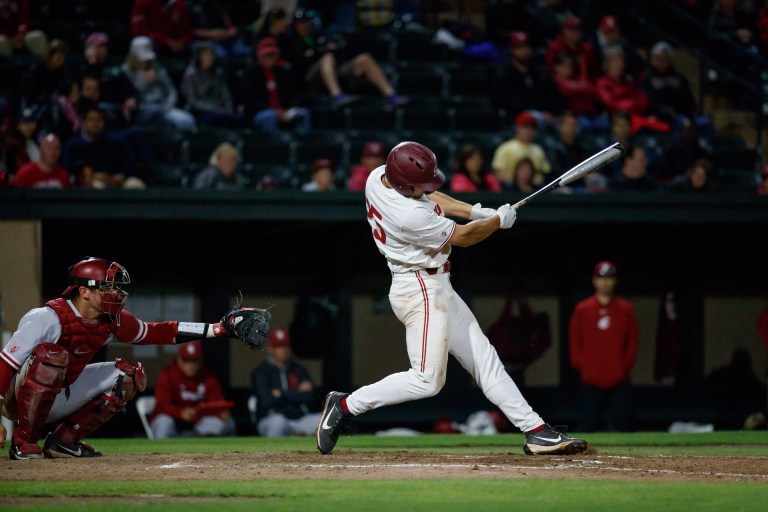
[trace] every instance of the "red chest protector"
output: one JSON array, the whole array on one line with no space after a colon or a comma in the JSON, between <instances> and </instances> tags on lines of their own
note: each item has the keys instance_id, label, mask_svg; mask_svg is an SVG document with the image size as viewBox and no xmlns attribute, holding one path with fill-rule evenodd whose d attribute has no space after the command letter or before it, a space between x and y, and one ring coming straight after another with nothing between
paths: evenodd
<instances>
[{"instance_id":1,"label":"red chest protector","mask_svg":"<svg viewBox=\"0 0 768 512\"><path fill-rule=\"evenodd\" d=\"M47 306L51 307L56 312L61 325L61 336L57 344L67 349L69 353L69 363L65 380L66 385L73 383L78 377L84 368L92 359L96 353L106 342L115 329L114 324L97 319L93 320L85 319L76 315L65 299L59 298L47 302Z\"/></svg>"}]
</instances>

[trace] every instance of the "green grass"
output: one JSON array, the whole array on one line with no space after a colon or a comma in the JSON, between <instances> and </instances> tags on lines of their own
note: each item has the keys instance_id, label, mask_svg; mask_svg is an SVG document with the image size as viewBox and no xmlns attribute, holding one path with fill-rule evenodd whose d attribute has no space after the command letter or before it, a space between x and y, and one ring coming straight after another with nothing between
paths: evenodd
<instances>
[{"instance_id":1,"label":"green grass","mask_svg":"<svg viewBox=\"0 0 768 512\"><path fill-rule=\"evenodd\" d=\"M179 511L299 510L315 512L347 510L354 511L374 511L385 510L430 512L515 510L532 511L698 511L738 511L765 510L768 502L768 482L700 482L539 478L443 480L299 480L205 481L177 480L122 482L116 472L114 481L0 482L0 510L49 510L59 512L99 510L119 511L154 510L166 512ZM699 434L634 433L630 434L592 434L587 437L601 454L744 456L768 457L768 432L737 431ZM211 438L152 441L144 439L93 439L92 443L107 454L196 453L315 451L313 438L285 438L273 439L250 437L246 438ZM380 437L361 435L341 438L336 450L367 451L403 451L440 453L521 453L522 434L504 434L495 436L427 435L412 437ZM27 503L8 502L20 498L28 499Z\"/></svg>"}]
</instances>

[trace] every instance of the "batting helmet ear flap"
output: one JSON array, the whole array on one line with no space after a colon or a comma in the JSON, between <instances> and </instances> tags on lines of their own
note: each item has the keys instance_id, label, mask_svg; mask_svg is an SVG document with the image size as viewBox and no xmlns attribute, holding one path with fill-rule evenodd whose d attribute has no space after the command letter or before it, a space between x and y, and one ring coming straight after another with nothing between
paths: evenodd
<instances>
[{"instance_id":1,"label":"batting helmet ear flap","mask_svg":"<svg viewBox=\"0 0 768 512\"><path fill-rule=\"evenodd\" d=\"M427 192L433 192L441 188L445 182L445 175L437 166L437 161L433 152L425 146L415 142L405 141L394 147L388 155L385 167L385 173L388 181L398 192L406 197L412 197L417 187Z\"/></svg>"}]
</instances>

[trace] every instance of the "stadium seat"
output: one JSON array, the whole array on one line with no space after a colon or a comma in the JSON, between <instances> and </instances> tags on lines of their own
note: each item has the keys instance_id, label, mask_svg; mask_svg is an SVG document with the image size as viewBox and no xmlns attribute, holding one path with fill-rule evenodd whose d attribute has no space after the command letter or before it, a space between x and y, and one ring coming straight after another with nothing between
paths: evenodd
<instances>
[{"instance_id":1,"label":"stadium seat","mask_svg":"<svg viewBox=\"0 0 768 512\"><path fill-rule=\"evenodd\" d=\"M352 30L345 32L344 36L346 43L346 53L351 56L357 55L361 53L368 53L381 64L393 60L394 46L393 36L388 31L384 31L365 29L367 30Z\"/></svg>"},{"instance_id":2,"label":"stadium seat","mask_svg":"<svg viewBox=\"0 0 768 512\"><path fill-rule=\"evenodd\" d=\"M268 164L258 163L254 164L246 163L242 166L242 175L247 179L250 186L257 188L270 188L263 185L267 179L272 182L274 188L279 188L281 183L289 181L294 172L292 167L287 164Z\"/></svg>"},{"instance_id":3,"label":"stadium seat","mask_svg":"<svg viewBox=\"0 0 768 512\"><path fill-rule=\"evenodd\" d=\"M507 122L504 110L490 105L484 106L462 103L454 105L451 109L452 129L456 131L466 132L469 131L478 131L482 132L489 131L502 130L505 126Z\"/></svg>"},{"instance_id":4,"label":"stadium seat","mask_svg":"<svg viewBox=\"0 0 768 512\"><path fill-rule=\"evenodd\" d=\"M346 166L348 162L348 143L343 132L322 131L324 132L314 132L302 137L295 138L295 159L296 167L305 166L311 166L316 159L323 158L331 159L335 167Z\"/></svg>"},{"instance_id":5,"label":"stadium seat","mask_svg":"<svg viewBox=\"0 0 768 512\"><path fill-rule=\"evenodd\" d=\"M386 108L382 101L368 101L360 103L354 103L348 106L348 125L350 129L364 130L368 129L385 130L390 130L397 129L399 121L399 109Z\"/></svg>"},{"instance_id":6,"label":"stadium seat","mask_svg":"<svg viewBox=\"0 0 768 512\"><path fill-rule=\"evenodd\" d=\"M438 162L438 166L448 175L450 174L454 159L456 146L449 134L449 130L442 131L432 130L404 130L401 134L403 140L408 140L420 143L428 147L434 152Z\"/></svg>"},{"instance_id":7,"label":"stadium seat","mask_svg":"<svg viewBox=\"0 0 768 512\"><path fill-rule=\"evenodd\" d=\"M451 129L451 111L442 104L443 103L409 103L402 108L400 123L401 130L432 130L449 132Z\"/></svg>"},{"instance_id":8,"label":"stadium seat","mask_svg":"<svg viewBox=\"0 0 768 512\"><path fill-rule=\"evenodd\" d=\"M241 154L243 162L250 165L262 165L267 164L290 165L294 160L293 154L294 148L294 144L292 135L286 132L266 133L256 132L248 135L242 136L242 141Z\"/></svg>"},{"instance_id":9,"label":"stadium seat","mask_svg":"<svg viewBox=\"0 0 768 512\"><path fill-rule=\"evenodd\" d=\"M394 85L399 94L404 95L424 95L441 97L445 95L445 72L442 66L438 65L430 65L422 63L402 63L396 67L395 74L396 77Z\"/></svg>"},{"instance_id":10,"label":"stadium seat","mask_svg":"<svg viewBox=\"0 0 768 512\"><path fill-rule=\"evenodd\" d=\"M488 66L481 64L477 64L459 63L446 66L446 86L447 94L451 96L473 96L488 97L491 93L491 81Z\"/></svg>"},{"instance_id":11,"label":"stadium seat","mask_svg":"<svg viewBox=\"0 0 768 512\"><path fill-rule=\"evenodd\" d=\"M148 419L149 415L153 412L156 404L156 400L154 396L141 396L136 399L136 409L148 439L154 439Z\"/></svg>"},{"instance_id":12,"label":"stadium seat","mask_svg":"<svg viewBox=\"0 0 768 512\"><path fill-rule=\"evenodd\" d=\"M449 50L446 46L433 42L434 32L430 31L421 31L401 30L392 33L395 40L394 57L394 62L406 62L410 61L419 62L430 62L447 61L452 59L456 56L455 52Z\"/></svg>"},{"instance_id":13,"label":"stadium seat","mask_svg":"<svg viewBox=\"0 0 768 512\"><path fill-rule=\"evenodd\" d=\"M349 109L345 108L336 108L330 105L312 105L308 107L312 120L312 130L342 130L348 128Z\"/></svg>"}]
</instances>

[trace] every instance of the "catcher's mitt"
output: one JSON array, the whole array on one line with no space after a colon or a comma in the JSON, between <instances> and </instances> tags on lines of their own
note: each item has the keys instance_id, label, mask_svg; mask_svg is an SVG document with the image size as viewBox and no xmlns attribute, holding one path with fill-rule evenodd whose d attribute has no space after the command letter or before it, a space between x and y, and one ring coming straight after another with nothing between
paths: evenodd
<instances>
[{"instance_id":1,"label":"catcher's mitt","mask_svg":"<svg viewBox=\"0 0 768 512\"><path fill-rule=\"evenodd\" d=\"M234 337L241 340L245 345L254 350L265 350L268 338L271 315L269 311L265 309L241 307L240 300L230 311L225 314L221 320L221 324L230 337Z\"/></svg>"}]
</instances>

